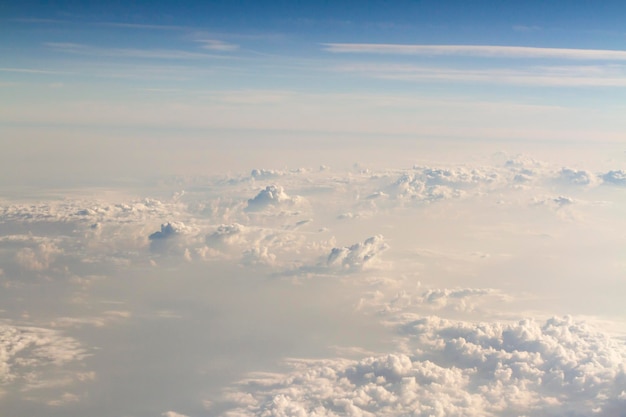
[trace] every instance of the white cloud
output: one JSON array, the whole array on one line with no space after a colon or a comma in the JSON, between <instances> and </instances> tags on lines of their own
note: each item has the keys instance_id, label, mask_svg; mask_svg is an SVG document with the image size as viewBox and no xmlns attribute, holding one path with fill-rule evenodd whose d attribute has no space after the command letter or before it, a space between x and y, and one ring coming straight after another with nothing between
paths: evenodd
<instances>
[{"instance_id":1,"label":"white cloud","mask_svg":"<svg viewBox=\"0 0 626 417\"><path fill-rule=\"evenodd\" d=\"M593 173L583 170L577 170L564 167L561 170L558 175L559 180L560 180L567 184L576 185L592 185L595 181L595 176Z\"/></svg>"},{"instance_id":2,"label":"white cloud","mask_svg":"<svg viewBox=\"0 0 626 417\"><path fill-rule=\"evenodd\" d=\"M72 362L79 361L85 357L86 352L75 339L63 335L56 331L33 327L22 327L0 324L0 394L4 386L18 387L22 389L30 389L31 387L42 386L54 381L55 372L62 372L62 367Z\"/></svg>"},{"instance_id":3,"label":"white cloud","mask_svg":"<svg viewBox=\"0 0 626 417\"><path fill-rule=\"evenodd\" d=\"M245 210L248 212L252 212L263 211L268 209L285 208L292 208L302 203L303 199L298 196L292 197L287 194L281 186L273 185L268 185L265 189L261 190L253 199L249 199Z\"/></svg>"},{"instance_id":4,"label":"white cloud","mask_svg":"<svg viewBox=\"0 0 626 417\"><path fill-rule=\"evenodd\" d=\"M16 253L15 258L16 261L22 268L33 271L42 271L48 269L55 260L57 255L58 255L64 252L52 242L42 242L33 249L29 247L21 249Z\"/></svg>"},{"instance_id":5,"label":"white cloud","mask_svg":"<svg viewBox=\"0 0 626 417\"><path fill-rule=\"evenodd\" d=\"M612 170L600 176L604 183L622 186L626 185L626 173L622 170Z\"/></svg>"},{"instance_id":6,"label":"white cloud","mask_svg":"<svg viewBox=\"0 0 626 417\"><path fill-rule=\"evenodd\" d=\"M189 417L185 415L177 412L172 411L169 411L162 413L162 417Z\"/></svg>"},{"instance_id":7,"label":"white cloud","mask_svg":"<svg viewBox=\"0 0 626 417\"><path fill-rule=\"evenodd\" d=\"M380 254L389 248L382 235L376 235L356 244L332 249L326 260L326 265L332 268L338 268L346 270L355 270L362 269L368 266L376 260Z\"/></svg>"},{"instance_id":8,"label":"white cloud","mask_svg":"<svg viewBox=\"0 0 626 417\"><path fill-rule=\"evenodd\" d=\"M517 67L513 69L501 68L490 68L474 69L389 63L352 63L339 65L334 68L337 72L357 74L378 79L422 82L427 81L444 81L489 83L565 87L607 87L611 86L620 87L626 86L626 71L623 66L567 67Z\"/></svg>"},{"instance_id":9,"label":"white cloud","mask_svg":"<svg viewBox=\"0 0 626 417\"><path fill-rule=\"evenodd\" d=\"M152 59L184 60L187 59L198 59L217 58L221 55L215 55L195 52L191 52L184 50L158 49L113 48L102 48L89 45L73 43L46 42L45 46L55 51L71 54L88 55L112 57L125 58Z\"/></svg>"},{"instance_id":10,"label":"white cloud","mask_svg":"<svg viewBox=\"0 0 626 417\"><path fill-rule=\"evenodd\" d=\"M252 375L235 388L240 395L227 398L236 405L225 416L343 415L356 416L433 416L495 416L532 415L537 417L559 415L583 415L614 416L617 407L626 405L623 394L626 387L626 352L624 346L581 323L568 318L560 319L555 318L542 323L524 320L515 324L455 322L432 317L405 323L404 330L411 339L409 352L384 354L358 360L334 359L311 361L292 361L293 371L289 373Z\"/></svg>"},{"instance_id":11,"label":"white cloud","mask_svg":"<svg viewBox=\"0 0 626 417\"><path fill-rule=\"evenodd\" d=\"M185 231L186 229L185 225L181 222L169 222L161 225L161 230L153 233L149 235L149 239L157 241L170 238L179 235Z\"/></svg>"},{"instance_id":12,"label":"white cloud","mask_svg":"<svg viewBox=\"0 0 626 417\"><path fill-rule=\"evenodd\" d=\"M229 245L246 242L243 236L247 231L247 228L240 224L235 223L231 224L226 224L218 226L215 231L206 236L206 242L209 246L216 247L222 247L225 245Z\"/></svg>"},{"instance_id":13,"label":"white cloud","mask_svg":"<svg viewBox=\"0 0 626 417\"><path fill-rule=\"evenodd\" d=\"M471 45L421 45L399 44L369 44L347 43L330 43L324 45L324 50L335 53L358 53L381 54L410 55L455 55L489 57L520 58L546 58L580 60L614 60L621 61L626 60L626 51L616 50L605 50L583 49L523 47L515 46Z\"/></svg>"},{"instance_id":14,"label":"white cloud","mask_svg":"<svg viewBox=\"0 0 626 417\"><path fill-rule=\"evenodd\" d=\"M239 45L234 44L225 42L220 40L213 39L197 40L203 44L203 48L211 51L228 52L233 51L239 49Z\"/></svg>"}]
</instances>

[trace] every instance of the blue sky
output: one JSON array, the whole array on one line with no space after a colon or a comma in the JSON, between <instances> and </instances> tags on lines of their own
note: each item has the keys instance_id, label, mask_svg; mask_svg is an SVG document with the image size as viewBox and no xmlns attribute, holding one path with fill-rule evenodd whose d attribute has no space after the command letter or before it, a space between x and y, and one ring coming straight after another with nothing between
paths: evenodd
<instances>
[{"instance_id":1,"label":"blue sky","mask_svg":"<svg viewBox=\"0 0 626 417\"><path fill-rule=\"evenodd\" d=\"M396 2L259 2L237 1L209 2L19 2L3 8L0 50L1 122L10 128L11 137L33 137L22 129L34 126L168 128L230 129L402 135L480 138L573 139L620 140L624 126L622 120L626 74L626 35L622 27L625 6L619 2L520 2L513 5L499 2L404 1Z\"/></svg>"}]
</instances>

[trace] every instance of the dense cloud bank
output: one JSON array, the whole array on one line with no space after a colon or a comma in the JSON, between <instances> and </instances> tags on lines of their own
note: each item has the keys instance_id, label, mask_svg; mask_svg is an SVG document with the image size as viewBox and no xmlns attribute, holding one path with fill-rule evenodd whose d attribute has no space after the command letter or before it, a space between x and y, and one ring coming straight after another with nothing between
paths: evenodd
<instances>
[{"instance_id":1,"label":"dense cloud bank","mask_svg":"<svg viewBox=\"0 0 626 417\"><path fill-rule=\"evenodd\" d=\"M294 361L292 373L252 376L230 394L230 400L237 405L224 416L285 416L289 415L346 416L514 416L518 415L537 416L618 416L626 405L626 348L586 325L568 318L554 318L542 323L526 320L516 323L475 323L451 321L435 317L426 317L404 323L399 330L409 338L408 351L368 357L361 360L334 359L319 361Z\"/></svg>"}]
</instances>

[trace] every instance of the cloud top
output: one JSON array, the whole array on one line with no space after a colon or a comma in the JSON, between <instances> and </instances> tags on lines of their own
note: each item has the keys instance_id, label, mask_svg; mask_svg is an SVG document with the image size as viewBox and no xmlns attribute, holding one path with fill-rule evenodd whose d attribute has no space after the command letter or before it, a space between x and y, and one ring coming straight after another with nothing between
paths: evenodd
<instances>
[{"instance_id":1,"label":"cloud top","mask_svg":"<svg viewBox=\"0 0 626 417\"><path fill-rule=\"evenodd\" d=\"M265 189L261 190L254 198L248 200L245 211L250 212L262 211L270 208L284 206L294 206L300 201L300 197L292 197L287 194L282 187L275 185L268 185Z\"/></svg>"},{"instance_id":2,"label":"cloud top","mask_svg":"<svg viewBox=\"0 0 626 417\"><path fill-rule=\"evenodd\" d=\"M593 415L604 417L622 415L616 412L626 406L626 372L624 347L571 318L554 318L542 323L526 320L514 324L453 322L430 316L407 324L405 328L411 339L411 351L371 356L358 361L341 359L293 362L295 370L290 373L253 376L239 386L247 394L238 396L242 403L225 415L232 416L283 416L287 415L350 416L445 416L462 417L531 415L536 417L562 415L574 416Z\"/></svg>"},{"instance_id":3,"label":"cloud top","mask_svg":"<svg viewBox=\"0 0 626 417\"><path fill-rule=\"evenodd\" d=\"M327 258L326 262L327 266L336 268L352 270L353 269L362 269L368 265L383 252L389 248L382 235L377 235L369 238L362 242L349 246L340 247L333 248Z\"/></svg>"}]
</instances>

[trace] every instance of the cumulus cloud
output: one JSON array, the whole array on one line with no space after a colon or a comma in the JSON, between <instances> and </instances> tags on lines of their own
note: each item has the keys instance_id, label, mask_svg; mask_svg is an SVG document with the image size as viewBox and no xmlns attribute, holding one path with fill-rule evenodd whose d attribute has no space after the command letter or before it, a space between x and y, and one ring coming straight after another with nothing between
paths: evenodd
<instances>
[{"instance_id":1,"label":"cumulus cloud","mask_svg":"<svg viewBox=\"0 0 626 417\"><path fill-rule=\"evenodd\" d=\"M184 232L185 228L185 224L178 222L169 222L161 225L161 230L153 233L149 235L149 240L158 240L167 239L179 235Z\"/></svg>"},{"instance_id":2,"label":"cumulus cloud","mask_svg":"<svg viewBox=\"0 0 626 417\"><path fill-rule=\"evenodd\" d=\"M245 226L237 223L232 224L224 224L217 227L215 231L206 236L206 244L212 247L222 247L246 240L242 237L245 233L247 229Z\"/></svg>"},{"instance_id":3,"label":"cumulus cloud","mask_svg":"<svg viewBox=\"0 0 626 417\"><path fill-rule=\"evenodd\" d=\"M282 187L274 185L268 185L265 189L261 190L253 199L249 199L245 211L252 212L265 210L269 208L286 208L293 207L302 201L302 198L297 196L292 197L287 194Z\"/></svg>"},{"instance_id":4,"label":"cumulus cloud","mask_svg":"<svg viewBox=\"0 0 626 417\"><path fill-rule=\"evenodd\" d=\"M15 256L16 261L23 269L34 271L42 271L48 269L55 260L57 255L62 253L63 251L52 242L42 242L34 248L24 248L18 251Z\"/></svg>"},{"instance_id":5,"label":"cumulus cloud","mask_svg":"<svg viewBox=\"0 0 626 417\"><path fill-rule=\"evenodd\" d=\"M603 182L609 184L622 186L626 186L626 172L622 170L611 170L601 176Z\"/></svg>"},{"instance_id":6,"label":"cumulus cloud","mask_svg":"<svg viewBox=\"0 0 626 417\"><path fill-rule=\"evenodd\" d=\"M588 185L592 184L595 180L595 176L594 174L584 170L575 170L568 168L562 168L558 175L558 179L564 183L570 185Z\"/></svg>"},{"instance_id":7,"label":"cumulus cloud","mask_svg":"<svg viewBox=\"0 0 626 417\"><path fill-rule=\"evenodd\" d=\"M469 190L501 183L500 175L494 170L483 168L473 168L457 167L453 169L414 166L411 171L402 174L384 191L397 198L409 198L415 200L433 201L452 198L463 197Z\"/></svg>"},{"instance_id":8,"label":"cumulus cloud","mask_svg":"<svg viewBox=\"0 0 626 417\"><path fill-rule=\"evenodd\" d=\"M185 224L181 222L168 222L163 224L162 223L160 230L149 235L150 245L150 251L157 253L165 253L173 250L184 254L188 254L188 250L184 247L186 242L181 241L181 238L190 232L189 228L185 226Z\"/></svg>"},{"instance_id":9,"label":"cumulus cloud","mask_svg":"<svg viewBox=\"0 0 626 417\"><path fill-rule=\"evenodd\" d=\"M348 270L360 269L364 268L374 261L382 252L386 251L389 247L382 235L376 235L356 244L332 249L326 260L326 265L333 268L338 268Z\"/></svg>"},{"instance_id":10,"label":"cumulus cloud","mask_svg":"<svg viewBox=\"0 0 626 417\"><path fill-rule=\"evenodd\" d=\"M253 169L251 172L251 177L256 180L265 180L279 177L285 175L285 172L280 170L264 169Z\"/></svg>"},{"instance_id":11,"label":"cumulus cloud","mask_svg":"<svg viewBox=\"0 0 626 417\"><path fill-rule=\"evenodd\" d=\"M242 261L246 265L252 266L261 265L272 265L276 263L276 255L270 253L267 247L255 247L244 251Z\"/></svg>"},{"instance_id":12,"label":"cumulus cloud","mask_svg":"<svg viewBox=\"0 0 626 417\"><path fill-rule=\"evenodd\" d=\"M287 415L350 416L515 416L519 415L546 416L564 415L573 416L595 415L605 417L616 416L615 411L626 404L626 351L623 345L571 318L554 318L542 323L526 320L511 324L455 322L429 316L406 323L402 329L412 342L409 351L384 354L357 360L337 359L292 361L293 371L288 373L252 375L236 388L240 395L227 397L234 406L225 416L283 416Z\"/></svg>"}]
</instances>

